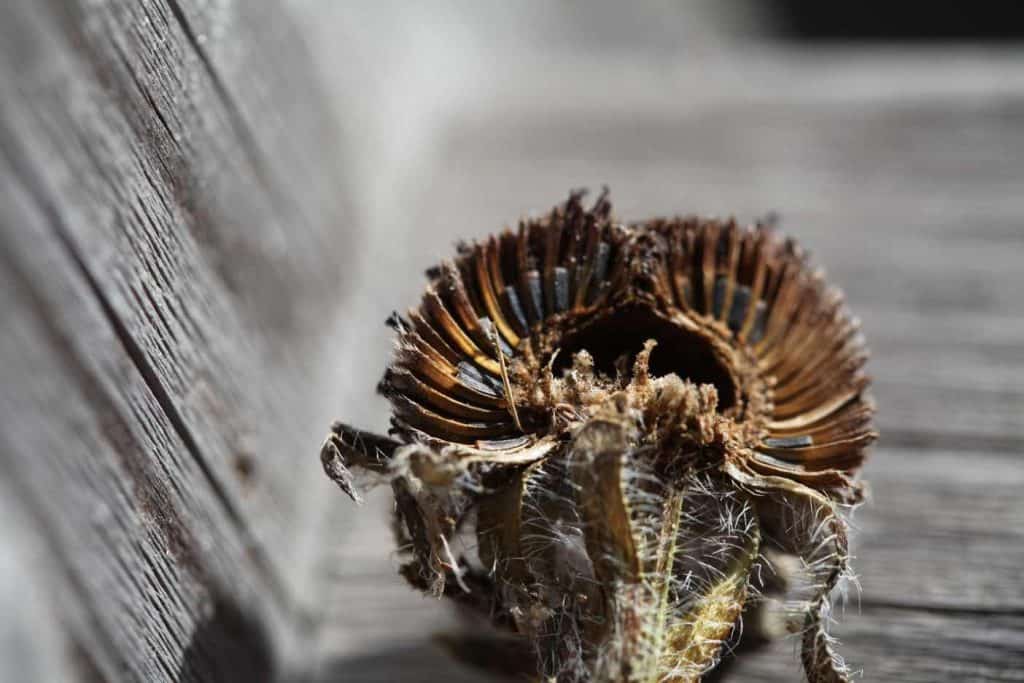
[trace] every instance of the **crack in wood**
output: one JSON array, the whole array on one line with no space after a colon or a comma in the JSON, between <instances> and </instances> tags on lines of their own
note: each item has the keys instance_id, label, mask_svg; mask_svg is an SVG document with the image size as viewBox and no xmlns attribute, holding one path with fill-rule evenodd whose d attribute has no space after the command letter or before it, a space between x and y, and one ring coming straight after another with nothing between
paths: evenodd
<instances>
[{"instance_id":1,"label":"crack in wood","mask_svg":"<svg viewBox=\"0 0 1024 683\"><path fill-rule=\"evenodd\" d=\"M128 331L85 262L52 202L43 194L42 185L35 173L20 154L17 144L8 139L4 128L0 128L0 151L12 169L11 177L24 179L23 188L46 217L55 237L95 298L109 325L193 460L216 498L246 543L251 558L271 589L271 593L287 612L302 621L298 614L299 609L292 601L274 567L270 564L262 547L253 536L242 516L209 466L189 428L162 383L145 353ZM185 528L179 521L162 526L169 538L180 538ZM177 545L184 551L183 558L192 556L196 544L182 540ZM153 517L158 521L173 510L164 506ZM21 276L27 293L34 294L30 280ZM20 270L15 263L9 263L12 274L19 274ZM194 558L189 564L201 575L201 570ZM51 324L46 314L41 312L40 318ZM94 386L91 382L82 382L83 387ZM149 503L147 506L155 512L158 508ZM51 325L51 334L60 335ZM148 488L140 482L139 487L144 491ZM42 304L37 301L36 306L43 310ZM74 358L74 354L68 353L66 358ZM127 434L128 430L124 428L120 432ZM134 452L141 452L136 445ZM134 450L130 447L123 452Z\"/></svg>"}]
</instances>

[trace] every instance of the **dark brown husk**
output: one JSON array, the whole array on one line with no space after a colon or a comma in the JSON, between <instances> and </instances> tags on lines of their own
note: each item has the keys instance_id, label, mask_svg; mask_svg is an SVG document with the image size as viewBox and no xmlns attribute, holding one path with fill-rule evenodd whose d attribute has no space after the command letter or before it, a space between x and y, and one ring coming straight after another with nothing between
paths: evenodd
<instances>
[{"instance_id":1,"label":"dark brown husk","mask_svg":"<svg viewBox=\"0 0 1024 683\"><path fill-rule=\"evenodd\" d=\"M861 501L864 486L856 477L874 433L863 340L838 291L828 288L793 241L782 241L770 228L688 217L616 224L605 193L587 210L578 192L549 214L477 243L461 245L455 260L432 270L421 306L388 320L397 332L396 352L379 388L393 404L391 437L376 437L336 423L320 452L326 471L348 494L358 497L353 470L375 472L393 484L400 541L407 558L401 573L418 589L451 598L494 624L505 635L486 647L480 637L448 644L466 659L522 674L524 652L533 653L529 673L538 681L695 681L717 664L743 613L774 606L780 630L803 631L803 666L810 681L846 681L845 669L825 630L832 591L848 571L845 508ZM787 577L785 556L798 558L799 577Z\"/></svg>"}]
</instances>

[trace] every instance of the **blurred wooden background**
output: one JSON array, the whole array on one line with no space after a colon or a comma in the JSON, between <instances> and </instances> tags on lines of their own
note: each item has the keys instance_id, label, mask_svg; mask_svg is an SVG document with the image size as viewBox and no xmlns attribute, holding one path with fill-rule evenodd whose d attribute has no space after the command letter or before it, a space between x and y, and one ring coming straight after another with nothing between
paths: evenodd
<instances>
[{"instance_id":1,"label":"blurred wooden background","mask_svg":"<svg viewBox=\"0 0 1024 683\"><path fill-rule=\"evenodd\" d=\"M387 406L371 394L390 350L384 316L413 302L424 269L449 253L454 239L481 235L563 199L569 188L607 183L622 218L693 211L751 218L774 210L842 286L871 343L882 440L866 472L875 496L856 516L855 565L861 580L835 629L848 660L871 681L1024 680L1024 467L1019 459L1024 432L1024 52L1015 49L779 45L750 37L755 18L704 2L625 9L595 4L586 14L554 3L475 6L173 0L77 2L14 0L0 25L0 495L0 680L176 680L471 681L480 676L446 659L430 638L460 626L446 606L414 594L395 576L383 494L359 510L341 498L320 473L316 445L334 416L382 430ZM721 680L796 680L795 642L784 641L735 662Z\"/></svg>"}]
</instances>

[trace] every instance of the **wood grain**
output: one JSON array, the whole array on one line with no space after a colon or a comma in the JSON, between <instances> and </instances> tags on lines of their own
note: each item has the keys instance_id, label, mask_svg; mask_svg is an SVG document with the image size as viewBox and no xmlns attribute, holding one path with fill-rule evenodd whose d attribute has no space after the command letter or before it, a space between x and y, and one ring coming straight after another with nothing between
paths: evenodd
<instances>
[{"instance_id":1,"label":"wood grain","mask_svg":"<svg viewBox=\"0 0 1024 683\"><path fill-rule=\"evenodd\" d=\"M225 680L238 673L262 681L305 656L305 637L315 617L315 548L325 485L312 456L331 411L323 402L336 375L319 365L343 295L345 257L333 248L347 236L336 119L320 98L321 86L288 14L274 4L146 2L14 2L0 24L0 156L3 200L0 206L5 331L2 350L4 466L54 555L56 574L87 619L69 624L72 659L109 680Z\"/></svg>"},{"instance_id":2,"label":"wood grain","mask_svg":"<svg viewBox=\"0 0 1024 683\"><path fill-rule=\"evenodd\" d=\"M255 623L283 625L291 607L279 584L252 562L248 536L212 491L207 474L178 433L95 294L94 288L53 234L44 209L18 187L7 186L3 195L4 213L20 226L19 238L3 233L3 306L10 333L3 336L2 385L18 389L3 394L5 470L36 516L59 566L94 628L73 634L107 679L154 680L204 680L210 677L211 643L191 643L203 622L214 619L213 605L228 603L252 609ZM193 659L182 659L188 648L198 648ZM268 635L252 645L269 647Z\"/></svg>"},{"instance_id":3,"label":"wood grain","mask_svg":"<svg viewBox=\"0 0 1024 683\"><path fill-rule=\"evenodd\" d=\"M1021 615L943 614L897 609L864 607L859 613L846 615L839 626L833 629L842 643L841 649L848 664L867 680L920 682L955 680L984 681L1021 681L1024 652L1021 636L1023 623ZM795 681L798 668L796 642L791 639L775 643L765 650L737 656L733 666L726 664L725 680L750 681Z\"/></svg>"}]
</instances>

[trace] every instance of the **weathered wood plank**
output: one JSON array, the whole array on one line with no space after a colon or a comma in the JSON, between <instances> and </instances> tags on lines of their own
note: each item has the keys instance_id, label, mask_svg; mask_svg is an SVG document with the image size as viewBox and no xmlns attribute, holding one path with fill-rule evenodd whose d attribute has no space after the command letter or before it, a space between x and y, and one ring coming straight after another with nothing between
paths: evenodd
<instances>
[{"instance_id":1,"label":"weathered wood plank","mask_svg":"<svg viewBox=\"0 0 1024 683\"><path fill-rule=\"evenodd\" d=\"M238 634L253 651L254 676L269 676L271 637L284 644L292 605L277 579L253 557L252 537L216 494L208 474L185 443L137 365L128 340L111 320L91 281L54 230L54 207L42 204L14 181L4 148L3 220L7 228L0 232L2 260L0 294L6 330L0 341L0 379L4 472L22 492L45 528L46 540L59 571L67 574L94 630L74 634L108 680L213 680L224 663L217 651L221 644L200 635L232 608L252 620L252 631Z\"/></svg>"},{"instance_id":2,"label":"weathered wood plank","mask_svg":"<svg viewBox=\"0 0 1024 683\"><path fill-rule=\"evenodd\" d=\"M870 680L929 683L951 681L1024 681L1024 643L1021 639L1024 619L1020 616L949 615L875 608L862 610L858 620L834 629L841 641L841 648L851 668ZM439 680L467 681L506 680L488 677L445 658L442 650L435 645L423 643L418 646L375 650L327 663L321 681L336 683L402 680L417 683ZM708 677L714 681L747 681L788 683L802 679L796 640L789 638L756 651L745 651L735 659L727 658L722 671Z\"/></svg>"},{"instance_id":3,"label":"weathered wood plank","mask_svg":"<svg viewBox=\"0 0 1024 683\"><path fill-rule=\"evenodd\" d=\"M1024 565L1024 506L1020 499L1024 473L1017 454L992 454L977 450L897 449L883 447L873 455L864 472L872 487L872 501L854 514L854 565L862 585L862 604L897 605L908 608L988 611L1024 615L1024 585L1020 580L1020 567Z\"/></svg>"},{"instance_id":4,"label":"weathered wood plank","mask_svg":"<svg viewBox=\"0 0 1024 683\"><path fill-rule=\"evenodd\" d=\"M864 680L895 681L918 683L965 681L1024 681L1024 615L949 614L864 607L859 614L848 614L832 630L840 640L840 649L851 669L863 673ZM793 638L770 645L762 651L745 652L723 670L722 681L770 681L782 683L799 680L798 644Z\"/></svg>"},{"instance_id":5,"label":"weathered wood plank","mask_svg":"<svg viewBox=\"0 0 1024 683\"><path fill-rule=\"evenodd\" d=\"M15 2L6 8L0 28L0 236L5 334L0 342L0 435L3 473L21 493L53 562L37 573L41 588L69 598L32 614L67 637L41 641L37 661L62 661L68 647L74 662L88 663L82 680L263 680L305 653L318 587L311 579L326 483L313 456L322 431L334 414L335 368L325 364L342 294L347 251L336 246L349 237L335 119L322 98L315 70L283 7L268 3L214 4L149 0L142 2ZM5 649L15 666L34 661Z\"/></svg>"},{"instance_id":6,"label":"weathered wood plank","mask_svg":"<svg viewBox=\"0 0 1024 683\"><path fill-rule=\"evenodd\" d=\"M175 2L99 3L15 3L3 21L3 119L0 136L14 172L28 182L54 215L50 220L123 329L146 380L202 468L209 470L209 486L255 541L252 550L290 593L306 587L308 522L318 514L317 497L299 495L298 491L323 491L313 460L308 467L295 466L303 445L312 450L331 411L318 403L332 377L315 367L325 339L318 332L336 309L343 261L332 248L343 233L334 152L330 145L321 146L331 125L320 114L294 118L295 127L285 125L293 113L273 109L278 96L288 107L317 109L315 85L300 74L308 70L296 49L275 50L275 44L293 38L286 29L268 29L266 35L244 34L228 21L209 33L203 15L187 21ZM241 44L259 38L264 64L238 59L231 65L268 74L259 101L239 105L225 83L233 72L219 73L199 44ZM289 19L266 5L248 25Z\"/></svg>"}]
</instances>

